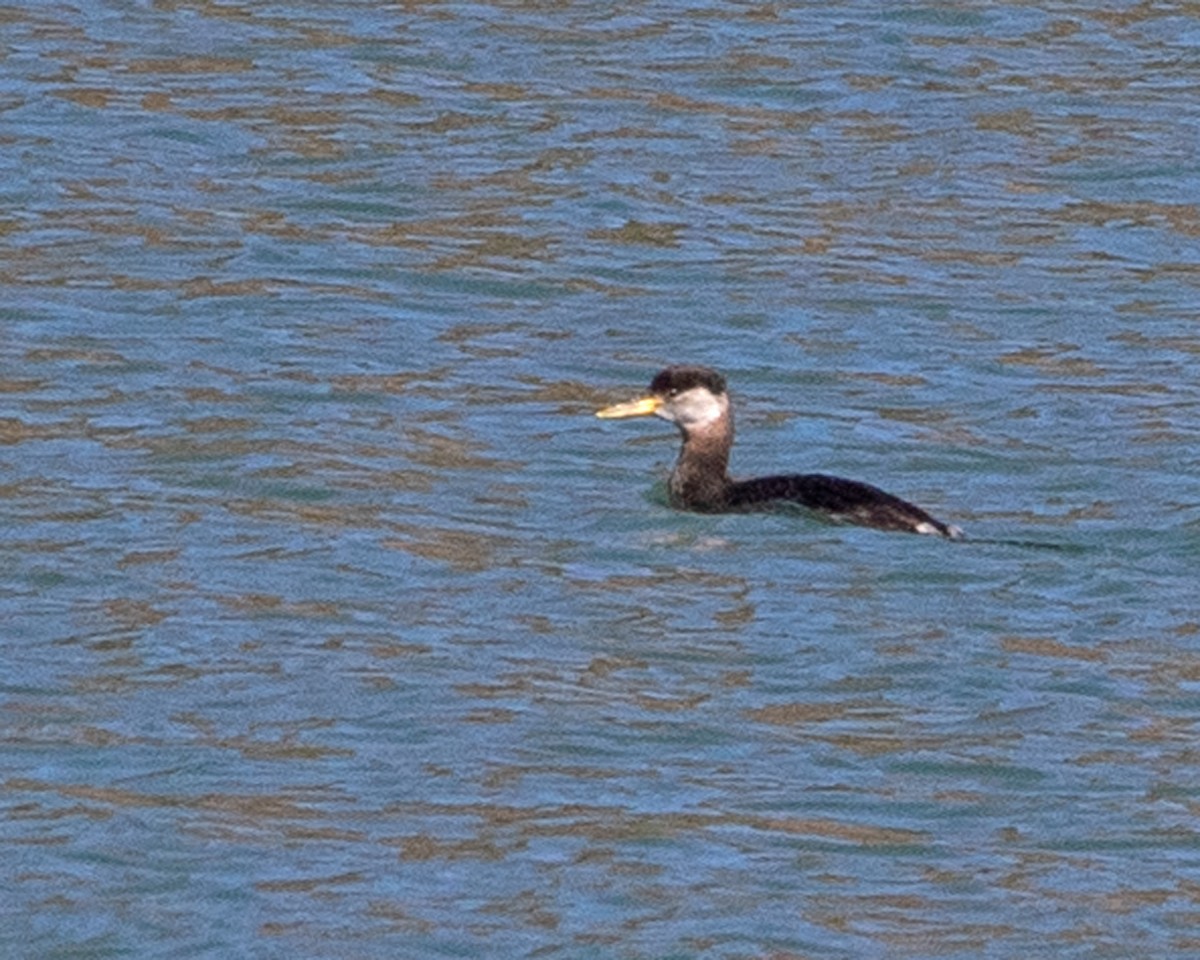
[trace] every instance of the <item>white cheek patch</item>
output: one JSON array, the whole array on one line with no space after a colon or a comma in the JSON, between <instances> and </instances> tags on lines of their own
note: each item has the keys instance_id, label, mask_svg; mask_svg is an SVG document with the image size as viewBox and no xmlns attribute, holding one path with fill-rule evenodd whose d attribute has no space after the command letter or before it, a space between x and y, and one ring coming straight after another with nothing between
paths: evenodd
<instances>
[{"instance_id":1,"label":"white cheek patch","mask_svg":"<svg viewBox=\"0 0 1200 960\"><path fill-rule=\"evenodd\" d=\"M725 404L708 390L701 388L694 388L678 395L666 405L670 410L664 409L659 413L687 428L701 428L719 420L725 414Z\"/></svg>"}]
</instances>

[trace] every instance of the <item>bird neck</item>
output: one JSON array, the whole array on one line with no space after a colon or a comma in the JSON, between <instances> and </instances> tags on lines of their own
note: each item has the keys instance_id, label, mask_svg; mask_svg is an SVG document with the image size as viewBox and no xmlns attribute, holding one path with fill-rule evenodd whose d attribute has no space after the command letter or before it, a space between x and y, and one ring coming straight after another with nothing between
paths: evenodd
<instances>
[{"instance_id":1,"label":"bird neck","mask_svg":"<svg viewBox=\"0 0 1200 960\"><path fill-rule=\"evenodd\" d=\"M733 436L731 419L723 419L714 423L681 431L684 443L670 479L670 492L672 499L677 505L693 509L718 509L724 506L731 480L728 475L728 462Z\"/></svg>"}]
</instances>

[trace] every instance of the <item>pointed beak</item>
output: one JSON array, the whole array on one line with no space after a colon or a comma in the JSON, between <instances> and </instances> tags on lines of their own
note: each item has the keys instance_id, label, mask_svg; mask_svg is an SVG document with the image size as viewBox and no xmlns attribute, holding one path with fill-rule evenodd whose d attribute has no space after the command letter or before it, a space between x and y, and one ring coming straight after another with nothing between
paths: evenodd
<instances>
[{"instance_id":1,"label":"pointed beak","mask_svg":"<svg viewBox=\"0 0 1200 960\"><path fill-rule=\"evenodd\" d=\"M662 405L661 398L651 395L629 402L610 406L598 411L595 415L600 418L625 418L652 415L656 413Z\"/></svg>"}]
</instances>

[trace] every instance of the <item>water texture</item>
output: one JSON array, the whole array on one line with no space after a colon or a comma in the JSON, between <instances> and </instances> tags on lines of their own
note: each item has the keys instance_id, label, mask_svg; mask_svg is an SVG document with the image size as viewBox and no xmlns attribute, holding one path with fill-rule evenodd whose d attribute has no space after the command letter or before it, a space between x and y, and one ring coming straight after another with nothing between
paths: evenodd
<instances>
[{"instance_id":1,"label":"water texture","mask_svg":"<svg viewBox=\"0 0 1200 960\"><path fill-rule=\"evenodd\" d=\"M1200 589L1200 336L1200 22L1192 5L1165 3L357 3L115 0L0 6L0 844L0 956L74 957L989 958L1200 956ZM874 482L967 529L962 544L830 525L808 516L689 516L667 507L661 483L678 441L666 423L595 421L595 408L637 395L665 362L711 363L728 375L739 412L735 472L825 471Z\"/></svg>"}]
</instances>

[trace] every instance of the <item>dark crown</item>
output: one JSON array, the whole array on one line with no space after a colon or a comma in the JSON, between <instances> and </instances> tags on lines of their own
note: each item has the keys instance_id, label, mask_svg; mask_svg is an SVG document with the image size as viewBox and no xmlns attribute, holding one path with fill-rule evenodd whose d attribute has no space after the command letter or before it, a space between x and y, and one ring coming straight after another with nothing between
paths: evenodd
<instances>
[{"instance_id":1,"label":"dark crown","mask_svg":"<svg viewBox=\"0 0 1200 960\"><path fill-rule=\"evenodd\" d=\"M669 396L702 386L714 395L720 395L726 392L726 382L722 375L710 368L697 365L678 365L666 368L657 374L650 385L650 393L659 396Z\"/></svg>"}]
</instances>

